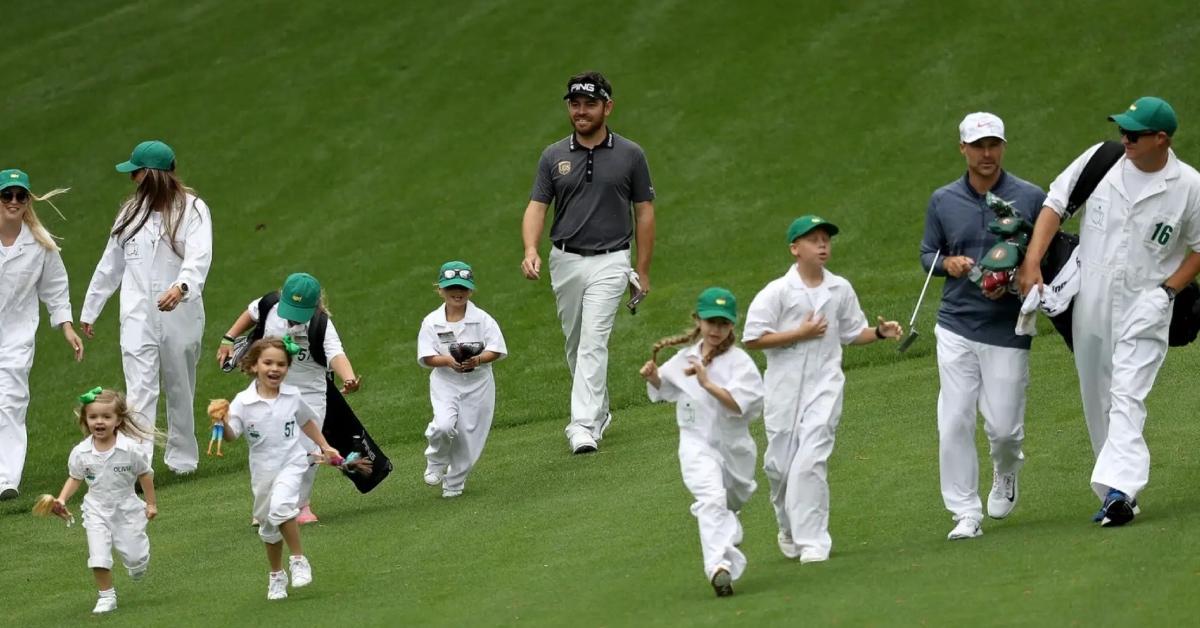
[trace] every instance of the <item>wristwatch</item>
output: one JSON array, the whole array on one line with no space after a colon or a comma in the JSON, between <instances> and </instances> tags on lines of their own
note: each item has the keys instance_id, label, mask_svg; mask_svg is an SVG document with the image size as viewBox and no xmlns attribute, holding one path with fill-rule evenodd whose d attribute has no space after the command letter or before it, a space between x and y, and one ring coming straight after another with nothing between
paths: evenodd
<instances>
[{"instance_id":1,"label":"wristwatch","mask_svg":"<svg viewBox=\"0 0 1200 628\"><path fill-rule=\"evenodd\" d=\"M1164 283L1159 286L1166 292L1169 302L1173 302L1176 296L1177 291Z\"/></svg>"}]
</instances>

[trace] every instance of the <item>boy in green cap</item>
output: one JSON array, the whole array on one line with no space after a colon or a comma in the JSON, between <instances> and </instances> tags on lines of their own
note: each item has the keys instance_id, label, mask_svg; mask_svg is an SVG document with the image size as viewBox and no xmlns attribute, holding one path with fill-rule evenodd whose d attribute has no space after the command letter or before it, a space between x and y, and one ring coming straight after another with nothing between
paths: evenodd
<instances>
[{"instance_id":1,"label":"boy in green cap","mask_svg":"<svg viewBox=\"0 0 1200 628\"><path fill-rule=\"evenodd\" d=\"M682 335L663 338L654 345L651 358L641 369L651 401L675 402L680 437L678 454L683 481L695 500L690 509L698 522L705 574L718 597L733 594L732 582L741 576L748 561L738 547L744 534L737 514L756 489L754 473L758 450L749 432L749 423L761 414L763 391L762 377L750 356L734 345L736 339L737 305L734 295L726 289L714 287L701 292L693 315L694 327ZM686 345L659 368L656 364L657 354L663 347Z\"/></svg>"},{"instance_id":2,"label":"boy in green cap","mask_svg":"<svg viewBox=\"0 0 1200 628\"><path fill-rule=\"evenodd\" d=\"M763 350L767 358L764 421L768 442L763 465L770 485L770 495L779 526L778 545L785 556L807 563L828 560L832 543L828 530L829 496L826 465L833 448L835 432L841 413L845 377L841 368L842 344L867 344L885 338L896 339L903 333L899 323L878 318L878 326L869 327L850 282L826 269L831 250L831 238L839 232L837 226L811 214L795 219L788 231L789 248L796 262L785 275L769 283L751 302L742 339L747 348Z\"/></svg>"},{"instance_id":3,"label":"boy in green cap","mask_svg":"<svg viewBox=\"0 0 1200 628\"><path fill-rule=\"evenodd\" d=\"M504 339L496 320L469 300L475 288L474 275L471 266L461 261L450 261L440 267L436 286L444 303L423 319L418 337L417 356L419 364L430 369L430 394L433 416L425 432L429 444L425 452L427 464L423 477L427 485L441 486L444 499L462 495L468 474L480 456L491 427L495 404L495 386L491 363L508 355Z\"/></svg>"}]
</instances>

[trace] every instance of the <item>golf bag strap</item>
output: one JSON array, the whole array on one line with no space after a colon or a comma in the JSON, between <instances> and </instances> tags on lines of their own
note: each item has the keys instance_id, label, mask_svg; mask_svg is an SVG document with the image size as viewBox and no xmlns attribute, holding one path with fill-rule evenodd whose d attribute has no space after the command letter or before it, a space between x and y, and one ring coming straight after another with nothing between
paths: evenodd
<instances>
[{"instance_id":1,"label":"golf bag strap","mask_svg":"<svg viewBox=\"0 0 1200 628\"><path fill-rule=\"evenodd\" d=\"M1070 194L1066 209L1066 217L1073 216L1092 194L1100 182L1116 162L1124 153L1124 147L1121 142L1111 141L1105 141L1086 163Z\"/></svg>"},{"instance_id":2,"label":"golf bag strap","mask_svg":"<svg viewBox=\"0 0 1200 628\"><path fill-rule=\"evenodd\" d=\"M310 354L315 362L321 366L328 368L324 345L324 341L329 318L327 313L319 308L309 323L309 336ZM277 290L266 294L259 300L258 309L258 322L250 334L249 338L250 344L263 338L265 334L265 322L270 310L279 302L280 294ZM327 373L327 377L332 377L332 373Z\"/></svg>"}]
</instances>

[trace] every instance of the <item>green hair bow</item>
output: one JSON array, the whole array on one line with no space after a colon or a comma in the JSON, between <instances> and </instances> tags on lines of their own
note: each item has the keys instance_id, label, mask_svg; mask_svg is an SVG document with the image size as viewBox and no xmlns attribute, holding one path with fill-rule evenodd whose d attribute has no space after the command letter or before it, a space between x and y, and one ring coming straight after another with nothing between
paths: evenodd
<instances>
[{"instance_id":1,"label":"green hair bow","mask_svg":"<svg viewBox=\"0 0 1200 628\"><path fill-rule=\"evenodd\" d=\"M294 356L301 351L301 347L296 343L295 343L290 335L286 335L281 338L285 350L290 356Z\"/></svg>"},{"instance_id":2,"label":"green hair bow","mask_svg":"<svg viewBox=\"0 0 1200 628\"><path fill-rule=\"evenodd\" d=\"M98 396L103 392L103 387L97 386L82 394L77 398L81 404L89 404L95 401Z\"/></svg>"}]
</instances>

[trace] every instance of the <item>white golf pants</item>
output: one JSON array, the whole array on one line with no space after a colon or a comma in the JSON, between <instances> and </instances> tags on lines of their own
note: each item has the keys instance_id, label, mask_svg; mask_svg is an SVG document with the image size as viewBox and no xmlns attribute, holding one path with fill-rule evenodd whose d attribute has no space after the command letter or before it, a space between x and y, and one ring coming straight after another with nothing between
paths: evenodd
<instances>
[{"instance_id":1,"label":"white golf pants","mask_svg":"<svg viewBox=\"0 0 1200 628\"><path fill-rule=\"evenodd\" d=\"M495 383L492 374L488 372L486 379L473 383L469 390L463 391L453 383L431 378L430 385L431 400L434 413L425 433L429 443L424 453L430 467L444 473L442 485L444 490L463 490L467 476L480 457L492 425L495 403Z\"/></svg>"},{"instance_id":2,"label":"white golf pants","mask_svg":"<svg viewBox=\"0 0 1200 628\"><path fill-rule=\"evenodd\" d=\"M136 572L145 568L149 560L150 547L146 531L147 521L144 502L136 497L131 497L115 508L102 511L85 504L83 508L83 526L86 532L89 553L88 568L112 569L114 563L112 555L114 549L128 571Z\"/></svg>"},{"instance_id":3,"label":"white golf pants","mask_svg":"<svg viewBox=\"0 0 1200 628\"><path fill-rule=\"evenodd\" d=\"M157 426L157 410L160 388L166 395L167 428L164 461L171 470L177 473L193 472L198 466L199 449L195 434L194 405L196 370L204 324L203 304L181 303L174 311L155 314L149 322L137 324L122 324L121 335L122 362L126 383L126 393L131 412L148 427ZM153 442L147 441L140 445L149 460L153 459Z\"/></svg>"},{"instance_id":4,"label":"white golf pants","mask_svg":"<svg viewBox=\"0 0 1200 628\"><path fill-rule=\"evenodd\" d=\"M1147 416L1145 402L1167 353L1171 306L1164 292L1156 286L1138 294L1113 287L1124 282L1090 264L1081 266L1081 289L1075 300L1073 322L1075 357L1085 417L1096 461L1091 477L1091 488L1102 500L1110 488L1115 488L1134 498L1149 481L1150 454L1142 433Z\"/></svg>"},{"instance_id":5,"label":"white golf pants","mask_svg":"<svg viewBox=\"0 0 1200 628\"><path fill-rule=\"evenodd\" d=\"M566 359L573 378L571 401L571 421L565 431L568 438L579 431L586 431L599 440L601 420L610 410L607 387L608 343L621 297L627 288L630 270L630 250L592 256L584 256L565 252L555 247L550 251L549 264L552 287L556 299L558 315L565 338Z\"/></svg>"},{"instance_id":6,"label":"white golf pants","mask_svg":"<svg viewBox=\"0 0 1200 628\"><path fill-rule=\"evenodd\" d=\"M828 461L834 446L836 428L840 417L842 405L842 393L840 389L823 393L819 401L809 404L790 429L776 429L771 425L766 425L768 441L764 456L764 470L769 482L771 500L780 529L790 531L795 545L811 555L829 556L833 542L828 530L829 511Z\"/></svg>"},{"instance_id":7,"label":"white golf pants","mask_svg":"<svg viewBox=\"0 0 1200 628\"><path fill-rule=\"evenodd\" d=\"M284 540L279 528L283 524L299 515L299 501L300 487L304 473L308 467L306 462L288 463L274 473L262 473L257 477L252 477L252 489L254 497L253 516L259 523L258 533L263 543L274 544Z\"/></svg>"},{"instance_id":8,"label":"white golf pants","mask_svg":"<svg viewBox=\"0 0 1200 628\"><path fill-rule=\"evenodd\" d=\"M975 442L977 412L983 416L985 432L989 442L993 471L1000 473L1018 472L1023 463L1024 414L1029 371L1029 351L974 342L938 325L935 329L940 385L938 400L938 423L941 490L945 506L957 519L968 517L981 521L983 512L979 491L979 465Z\"/></svg>"},{"instance_id":9,"label":"white golf pants","mask_svg":"<svg viewBox=\"0 0 1200 628\"><path fill-rule=\"evenodd\" d=\"M19 487L26 457L28 440L26 426L27 411L30 398L28 378L30 369L26 367L12 366L0 366L0 490Z\"/></svg>"},{"instance_id":10,"label":"white golf pants","mask_svg":"<svg viewBox=\"0 0 1200 628\"><path fill-rule=\"evenodd\" d=\"M734 545L741 542L742 528L736 513L749 499L756 487L753 480L755 456L727 457L703 440L681 432L679 452L681 472L684 483L695 499L690 509L698 524L705 576L710 580L718 567L725 567L735 581L741 576L746 566L746 556Z\"/></svg>"}]
</instances>

